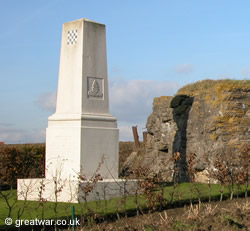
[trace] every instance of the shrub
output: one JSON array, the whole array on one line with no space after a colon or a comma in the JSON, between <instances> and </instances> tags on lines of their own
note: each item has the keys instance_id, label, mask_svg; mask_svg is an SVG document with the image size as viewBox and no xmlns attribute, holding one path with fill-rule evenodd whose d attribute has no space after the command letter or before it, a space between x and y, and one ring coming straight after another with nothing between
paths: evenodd
<instances>
[{"instance_id":1,"label":"shrub","mask_svg":"<svg viewBox=\"0 0 250 231\"><path fill-rule=\"evenodd\" d=\"M16 187L16 180L19 178L40 178L44 176L44 171L45 149L45 145L6 145L0 149L0 185L7 185L12 187Z\"/></svg>"}]
</instances>

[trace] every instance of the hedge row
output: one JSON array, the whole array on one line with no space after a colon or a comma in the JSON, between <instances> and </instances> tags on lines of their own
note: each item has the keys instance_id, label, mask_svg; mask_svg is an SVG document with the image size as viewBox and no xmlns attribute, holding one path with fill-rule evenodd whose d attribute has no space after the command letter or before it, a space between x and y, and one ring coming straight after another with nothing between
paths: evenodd
<instances>
[{"instance_id":1,"label":"hedge row","mask_svg":"<svg viewBox=\"0 0 250 231\"><path fill-rule=\"evenodd\" d=\"M16 185L16 180L19 178L40 178L44 176L45 146L44 144L29 144L25 145L5 145L1 146L0 151L0 187L5 185L13 187L17 186Z\"/></svg>"}]
</instances>

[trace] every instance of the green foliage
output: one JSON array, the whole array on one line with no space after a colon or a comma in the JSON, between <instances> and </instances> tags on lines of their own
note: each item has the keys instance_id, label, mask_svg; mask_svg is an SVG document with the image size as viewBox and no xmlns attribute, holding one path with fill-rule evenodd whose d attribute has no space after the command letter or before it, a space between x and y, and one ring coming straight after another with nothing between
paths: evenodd
<instances>
[{"instance_id":1,"label":"green foliage","mask_svg":"<svg viewBox=\"0 0 250 231\"><path fill-rule=\"evenodd\" d=\"M54 212L54 202L46 202L42 204L40 202L30 201L17 201L16 196L16 190L10 190L6 191L1 191L0 196L0 226L4 224L4 220L9 214L9 209L3 197L3 194L9 196L9 203L14 204L10 217L14 220L18 218L18 213L24 206L25 208L20 218L23 219L54 219L58 218L69 219L71 215L71 209L73 204L75 207L75 213L79 218L83 213L85 217L90 216L93 218L93 216L99 217L109 216L114 217L117 213L124 214L126 209L127 212L132 212L136 210L135 196L127 196L126 201L126 207L121 204L122 198L116 198L106 201L88 201L86 206L81 206L84 204L61 203L63 202L57 203L57 213ZM177 205L189 203L190 191L190 183L181 183L174 189L173 185L168 186L164 186L164 199L169 202L168 207L176 206ZM202 201L208 200L210 193L213 199L218 199L220 195L221 186L216 184L211 185L211 193L208 187L206 184L194 183L202 193ZM138 195L138 202L141 206L141 210L148 211L147 195ZM230 191L228 187L225 187L224 198L229 197L230 195ZM171 192L175 189L174 200L170 202L171 198ZM198 201L198 195L194 193L193 197L193 201ZM242 186L240 190L241 195L244 191ZM155 194L159 194L162 192L154 191Z\"/></svg>"},{"instance_id":2,"label":"green foliage","mask_svg":"<svg viewBox=\"0 0 250 231\"><path fill-rule=\"evenodd\" d=\"M44 173L45 148L46 146L42 145L4 145L0 150L0 185L6 185L15 186L17 178L39 178L43 177Z\"/></svg>"},{"instance_id":3,"label":"green foliage","mask_svg":"<svg viewBox=\"0 0 250 231\"><path fill-rule=\"evenodd\" d=\"M153 231L155 229L153 227L149 225L145 225L145 227L144 227L146 231Z\"/></svg>"},{"instance_id":4,"label":"green foliage","mask_svg":"<svg viewBox=\"0 0 250 231\"><path fill-rule=\"evenodd\" d=\"M174 231L175 230L182 231L194 230L196 227L197 229L196 225L191 225L181 221L177 221L173 226Z\"/></svg>"},{"instance_id":5,"label":"green foliage","mask_svg":"<svg viewBox=\"0 0 250 231\"><path fill-rule=\"evenodd\" d=\"M210 185L192 182L188 183L172 183L162 182L161 174L151 175L146 166L140 166L135 174L139 176L135 178L139 180L138 187L143 194L139 194L132 196L125 195L120 198L114 198L110 200L88 201L86 200L75 205L75 212L77 216L91 224L93 224L97 219L103 220L109 217L115 217L126 216L130 214L150 212L183 205L204 201L216 200L220 199L223 193L223 200L233 196L233 192L237 191L237 195L244 195L248 196L248 175L240 174L241 177L236 179L234 184L208 184ZM0 191L0 229L3 224L5 218L10 217L14 220L19 219L26 219L30 220L36 218L41 220L46 219L65 219L69 220L71 216L71 209L73 204L69 203L49 202L42 200L38 202L30 201L18 201L16 195L16 190L11 189L6 191ZM18 178L24 177L25 178L36 177L37 173L40 177L43 173L44 159L44 146L38 147L29 145L20 147L7 146L5 149L1 149L1 165L0 174L1 184L5 183L12 184ZM249 146L242 151L242 158L244 169L249 169ZM191 160L188 159L189 174L192 176L193 162L191 156ZM176 230L185 230L185 224L176 224ZM218 173L223 173L223 168L217 167ZM97 181L101 180L98 177Z\"/></svg>"}]
</instances>

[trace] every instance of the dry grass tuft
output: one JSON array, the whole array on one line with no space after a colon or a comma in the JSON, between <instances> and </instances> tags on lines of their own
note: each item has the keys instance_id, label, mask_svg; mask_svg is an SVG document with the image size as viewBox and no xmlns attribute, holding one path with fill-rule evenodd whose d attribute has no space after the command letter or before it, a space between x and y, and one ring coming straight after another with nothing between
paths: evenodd
<instances>
[{"instance_id":1,"label":"dry grass tuft","mask_svg":"<svg viewBox=\"0 0 250 231\"><path fill-rule=\"evenodd\" d=\"M179 89L180 90L176 93L179 94L184 94L192 96L197 95L204 94L212 89L214 89L218 87L221 89L222 88L228 89L235 88L250 88L250 80L234 80L230 79L216 80L207 79L205 80L200 81L190 84L189 84Z\"/></svg>"}]
</instances>

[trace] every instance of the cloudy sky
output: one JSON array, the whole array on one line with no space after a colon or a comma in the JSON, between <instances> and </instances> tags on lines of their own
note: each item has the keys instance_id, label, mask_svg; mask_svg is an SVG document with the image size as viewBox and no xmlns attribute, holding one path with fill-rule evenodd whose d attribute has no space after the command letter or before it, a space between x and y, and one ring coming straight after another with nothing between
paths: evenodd
<instances>
[{"instance_id":1,"label":"cloudy sky","mask_svg":"<svg viewBox=\"0 0 250 231\"><path fill-rule=\"evenodd\" d=\"M144 130L147 118L152 111L153 98L163 95L173 95L183 85L207 78L214 79L228 78L241 79L250 79L250 0L211 0L207 1L193 0L72 0L8 0L0 0L0 140L9 143L21 143L44 142L48 116L54 113L57 87L62 27L63 23L81 18L87 18L102 23L106 25L110 100L110 106L112 114L117 117L120 130L120 140L132 140L131 126L138 125L140 132Z\"/></svg>"}]
</instances>

